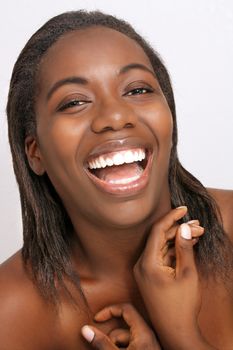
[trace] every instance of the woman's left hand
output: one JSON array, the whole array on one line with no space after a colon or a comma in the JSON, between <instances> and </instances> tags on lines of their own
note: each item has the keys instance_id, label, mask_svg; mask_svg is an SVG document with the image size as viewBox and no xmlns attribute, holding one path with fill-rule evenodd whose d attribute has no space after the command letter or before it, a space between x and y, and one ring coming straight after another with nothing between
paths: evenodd
<instances>
[{"instance_id":1,"label":"woman's left hand","mask_svg":"<svg viewBox=\"0 0 233 350\"><path fill-rule=\"evenodd\" d=\"M202 337L197 321L197 317L200 310L201 302L201 298L199 280L194 257L193 246L196 242L192 236L192 225L186 224L179 225L177 221L183 217L187 211L187 207L182 207L172 210L158 222L153 227L144 251L134 268L134 275L152 323L161 343L165 349L176 349L180 348L191 349L208 349L210 348ZM173 237L175 236L175 254L176 258L175 267L167 257L168 251L168 242ZM192 343L197 345L192 347Z\"/></svg>"}]
</instances>

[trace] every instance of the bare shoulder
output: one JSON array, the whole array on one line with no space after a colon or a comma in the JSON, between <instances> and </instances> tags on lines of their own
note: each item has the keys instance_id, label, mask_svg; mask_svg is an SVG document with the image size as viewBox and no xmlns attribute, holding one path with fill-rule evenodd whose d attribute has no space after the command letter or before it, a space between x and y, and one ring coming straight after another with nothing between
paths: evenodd
<instances>
[{"instance_id":1,"label":"bare shoulder","mask_svg":"<svg viewBox=\"0 0 233 350\"><path fill-rule=\"evenodd\" d=\"M224 228L226 232L233 241L233 190L217 189L209 188L207 189L209 193L215 200L217 204L218 205L222 216Z\"/></svg>"},{"instance_id":2,"label":"bare shoulder","mask_svg":"<svg viewBox=\"0 0 233 350\"><path fill-rule=\"evenodd\" d=\"M37 288L29 277L25 269L22 260L20 251L0 265L0 338L1 350L61 350L86 349L80 332L81 326L86 323L85 314L76 308L70 302L62 302L57 309L53 304L47 302L40 294Z\"/></svg>"},{"instance_id":3,"label":"bare shoulder","mask_svg":"<svg viewBox=\"0 0 233 350\"><path fill-rule=\"evenodd\" d=\"M21 256L21 251L17 253L0 265L0 311L0 341L2 350L10 350L49 349L53 349L56 342L53 339L55 335L56 325L56 318L55 313L51 311L40 296L24 269Z\"/></svg>"},{"instance_id":4,"label":"bare shoulder","mask_svg":"<svg viewBox=\"0 0 233 350\"><path fill-rule=\"evenodd\" d=\"M53 317L51 312L45 312L46 308L44 302L37 292L35 287L28 277L23 265L20 252L19 251L0 266L0 316L0 341L2 350L13 349L21 350L33 349L38 350L42 348L47 349L46 344L48 336L45 330L52 331L51 326ZM51 345L53 335L51 333Z\"/></svg>"}]
</instances>

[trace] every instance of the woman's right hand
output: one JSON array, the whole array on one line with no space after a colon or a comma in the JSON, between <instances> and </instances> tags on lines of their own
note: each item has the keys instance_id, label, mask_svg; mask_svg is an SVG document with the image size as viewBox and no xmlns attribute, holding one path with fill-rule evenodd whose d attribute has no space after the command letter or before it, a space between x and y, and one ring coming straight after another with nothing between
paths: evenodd
<instances>
[{"instance_id":1,"label":"woman's right hand","mask_svg":"<svg viewBox=\"0 0 233 350\"><path fill-rule=\"evenodd\" d=\"M119 348L117 345L121 345L120 349L134 350L141 350L145 349L150 350L162 350L153 331L149 327L141 316L131 304L118 304L116 305L107 306L95 315L95 321L100 322L104 322L114 317L122 317L123 319L129 327L129 329L116 329L111 331L109 335L106 335L94 326L87 326L82 327L82 334L87 341L91 344L94 349L103 350L118 350Z\"/></svg>"}]
</instances>

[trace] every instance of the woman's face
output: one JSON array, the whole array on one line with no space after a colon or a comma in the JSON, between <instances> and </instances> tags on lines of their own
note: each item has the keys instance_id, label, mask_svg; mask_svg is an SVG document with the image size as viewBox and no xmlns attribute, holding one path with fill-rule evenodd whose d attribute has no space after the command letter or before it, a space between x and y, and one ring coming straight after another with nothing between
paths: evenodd
<instances>
[{"instance_id":1,"label":"woman's face","mask_svg":"<svg viewBox=\"0 0 233 350\"><path fill-rule=\"evenodd\" d=\"M59 39L48 51L41 64L39 74L39 92L36 103L37 133L38 138L36 149L40 162L61 198L70 216L76 215L101 225L128 227L143 221L148 217L169 198L168 181L168 169L172 138L172 116L165 98L161 90L150 62L143 50L138 44L126 36L114 30L102 27L94 27L72 32Z\"/></svg>"}]
</instances>

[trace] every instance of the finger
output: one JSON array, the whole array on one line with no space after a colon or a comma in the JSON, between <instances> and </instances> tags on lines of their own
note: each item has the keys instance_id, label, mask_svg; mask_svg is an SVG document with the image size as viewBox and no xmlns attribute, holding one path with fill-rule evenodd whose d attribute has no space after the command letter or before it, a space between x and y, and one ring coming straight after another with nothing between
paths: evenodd
<instances>
[{"instance_id":1,"label":"finger","mask_svg":"<svg viewBox=\"0 0 233 350\"><path fill-rule=\"evenodd\" d=\"M119 346L119 345L127 347L130 342L130 331L127 329L115 329L108 334L109 337L113 343Z\"/></svg>"},{"instance_id":2,"label":"finger","mask_svg":"<svg viewBox=\"0 0 233 350\"><path fill-rule=\"evenodd\" d=\"M204 229L203 227L198 225L192 224L191 225L189 224L190 227L192 232L192 238L199 237L203 235L204 233Z\"/></svg>"},{"instance_id":3,"label":"finger","mask_svg":"<svg viewBox=\"0 0 233 350\"><path fill-rule=\"evenodd\" d=\"M193 246L192 231L189 225L185 223L181 224L176 237L176 246L175 244L176 252L176 277L180 277L196 272L196 266L194 256Z\"/></svg>"},{"instance_id":4,"label":"finger","mask_svg":"<svg viewBox=\"0 0 233 350\"><path fill-rule=\"evenodd\" d=\"M161 227L162 230L166 231L170 229L177 221L184 217L184 216L187 212L187 206L180 206L172 210L162 218L161 218L157 224Z\"/></svg>"},{"instance_id":5,"label":"finger","mask_svg":"<svg viewBox=\"0 0 233 350\"><path fill-rule=\"evenodd\" d=\"M92 344L91 345L94 349L103 350L117 350L118 348L112 342L109 337L95 327L87 325L86 325L82 327L81 332L81 333L88 343Z\"/></svg>"},{"instance_id":6,"label":"finger","mask_svg":"<svg viewBox=\"0 0 233 350\"><path fill-rule=\"evenodd\" d=\"M169 231L166 236L167 236L168 241L166 243L166 249L164 249L164 256L167 252L168 254L175 245L175 239L179 225L177 224L178 225L174 225ZM192 231L192 234L193 242L197 243L198 239L194 240L194 238L197 238L203 235L204 231L204 229L203 227L199 225L199 221L197 220L191 220L193 221L188 221L187 223L190 227Z\"/></svg>"},{"instance_id":7,"label":"finger","mask_svg":"<svg viewBox=\"0 0 233 350\"><path fill-rule=\"evenodd\" d=\"M125 321L129 327L133 327L134 328L136 324L137 326L135 327L141 328L142 326L148 328L144 320L135 308L131 304L127 303L123 303L121 304L111 305L104 308L97 313L94 317L95 321L104 322L114 317L122 317Z\"/></svg>"},{"instance_id":8,"label":"finger","mask_svg":"<svg viewBox=\"0 0 233 350\"><path fill-rule=\"evenodd\" d=\"M172 226L177 226L177 221L183 217L187 212L187 206L182 206L172 210L155 224L148 239L147 243L142 256L144 261L144 264L148 266L163 266L164 250L168 240L175 236L174 230L172 230ZM172 232L172 234L165 235L167 231Z\"/></svg>"},{"instance_id":9,"label":"finger","mask_svg":"<svg viewBox=\"0 0 233 350\"><path fill-rule=\"evenodd\" d=\"M122 317L122 312L123 304L119 304L115 305L111 305L103 308L103 309L96 313L96 314L94 317L95 321L100 322L104 322L114 317Z\"/></svg>"},{"instance_id":10,"label":"finger","mask_svg":"<svg viewBox=\"0 0 233 350\"><path fill-rule=\"evenodd\" d=\"M192 240L193 246L198 242L199 238L197 237L198 238L193 238Z\"/></svg>"},{"instance_id":11,"label":"finger","mask_svg":"<svg viewBox=\"0 0 233 350\"><path fill-rule=\"evenodd\" d=\"M179 225L174 225L170 231L169 229L169 232L167 236L169 239L166 245L166 249L164 249L164 264L170 266L169 262L170 262L171 259L175 258L175 238L178 231ZM203 227L199 225L199 220L192 220L185 223L190 226L192 234L192 244L195 245L198 241L200 236L201 237L204 233L204 229Z\"/></svg>"},{"instance_id":12,"label":"finger","mask_svg":"<svg viewBox=\"0 0 233 350\"><path fill-rule=\"evenodd\" d=\"M200 224L199 220L195 219L196 220L191 220L187 222L185 222L191 226L194 230L194 235L197 236L201 235L204 231L204 228L200 226ZM170 240L171 243L172 242L176 235L177 231L177 229L179 226L178 224L174 224L167 232L166 237L168 240L168 244ZM198 233L195 233L196 232Z\"/></svg>"},{"instance_id":13,"label":"finger","mask_svg":"<svg viewBox=\"0 0 233 350\"><path fill-rule=\"evenodd\" d=\"M169 246L168 250L167 248L167 253L164 255L163 264L166 266L172 267L174 269L176 265L176 255L175 246L175 242L172 242L173 244ZM197 244L199 240L199 237L193 237L195 235L192 235L192 243L193 246Z\"/></svg>"},{"instance_id":14,"label":"finger","mask_svg":"<svg viewBox=\"0 0 233 350\"><path fill-rule=\"evenodd\" d=\"M190 225L195 224L196 225L200 225L200 223L198 219L193 219L195 220L191 220L187 222L186 223Z\"/></svg>"},{"instance_id":15,"label":"finger","mask_svg":"<svg viewBox=\"0 0 233 350\"><path fill-rule=\"evenodd\" d=\"M130 304L119 304L115 305L112 305L107 307L103 309L95 315L95 321L103 322L108 320L113 317L122 317L127 324L130 328L130 341L133 340L142 334L146 335L146 334L150 335L151 330L144 320L134 307Z\"/></svg>"}]
</instances>

